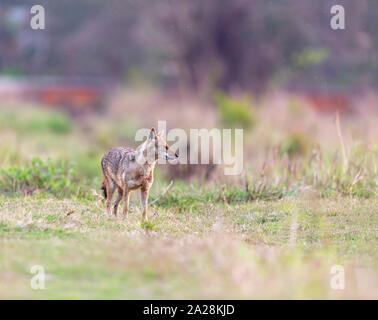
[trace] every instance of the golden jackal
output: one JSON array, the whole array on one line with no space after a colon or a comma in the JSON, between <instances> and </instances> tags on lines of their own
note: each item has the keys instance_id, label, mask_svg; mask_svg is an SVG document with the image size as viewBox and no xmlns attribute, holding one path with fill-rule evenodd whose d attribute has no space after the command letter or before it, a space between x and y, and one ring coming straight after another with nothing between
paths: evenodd
<instances>
[{"instance_id":1,"label":"golden jackal","mask_svg":"<svg viewBox=\"0 0 378 320\"><path fill-rule=\"evenodd\" d=\"M111 214L111 202L116 189L118 192L118 196L115 201L114 206L114 215L116 216L119 203L123 198L124 202L124 208L123 213L126 218L129 210L129 199L131 190L141 189L141 203L143 211L143 221L147 221L147 206L149 191L153 182L153 174L156 163L159 158L168 160L177 159L179 154L173 152L161 136L161 133L157 134L154 128L152 128L147 139L134 151L133 149L124 147L114 148L108 151L103 157L101 161L101 165L104 181L102 188L106 199L107 214Z\"/></svg>"}]
</instances>

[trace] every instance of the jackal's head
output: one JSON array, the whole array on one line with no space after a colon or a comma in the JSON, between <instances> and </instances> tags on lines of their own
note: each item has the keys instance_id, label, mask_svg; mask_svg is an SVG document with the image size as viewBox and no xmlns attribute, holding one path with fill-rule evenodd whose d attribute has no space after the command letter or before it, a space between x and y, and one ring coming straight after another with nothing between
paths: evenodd
<instances>
[{"instance_id":1,"label":"jackal's head","mask_svg":"<svg viewBox=\"0 0 378 320\"><path fill-rule=\"evenodd\" d=\"M156 132L155 128L152 128L147 139L146 144L147 158L150 159L151 157L155 160L161 159L166 160L171 160L178 159L179 155L175 152L173 152L167 143L162 136L163 136L163 132L157 133Z\"/></svg>"}]
</instances>

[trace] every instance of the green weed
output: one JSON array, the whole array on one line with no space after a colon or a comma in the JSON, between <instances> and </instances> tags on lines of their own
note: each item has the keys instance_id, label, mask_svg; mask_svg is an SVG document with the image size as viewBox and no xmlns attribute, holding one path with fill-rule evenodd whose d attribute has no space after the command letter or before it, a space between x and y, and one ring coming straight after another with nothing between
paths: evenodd
<instances>
[{"instance_id":1,"label":"green weed","mask_svg":"<svg viewBox=\"0 0 378 320\"><path fill-rule=\"evenodd\" d=\"M72 194L76 186L74 182L75 178L75 172L73 168L73 164L66 163L62 161L55 163L50 159L44 162L39 158L33 158L31 162L27 163L23 166L13 166L9 168L0 170L0 191L7 193L14 193L26 195L34 194L36 192L44 192L58 196L62 196Z\"/></svg>"}]
</instances>

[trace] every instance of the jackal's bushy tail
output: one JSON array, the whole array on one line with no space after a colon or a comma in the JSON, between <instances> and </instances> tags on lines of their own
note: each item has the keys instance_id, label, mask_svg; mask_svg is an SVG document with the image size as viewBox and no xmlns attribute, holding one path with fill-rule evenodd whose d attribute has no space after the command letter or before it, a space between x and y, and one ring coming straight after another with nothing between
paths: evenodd
<instances>
[{"instance_id":1,"label":"jackal's bushy tail","mask_svg":"<svg viewBox=\"0 0 378 320\"><path fill-rule=\"evenodd\" d=\"M103 192L105 200L107 197L107 192L104 182L103 182L101 186L101 189Z\"/></svg>"}]
</instances>

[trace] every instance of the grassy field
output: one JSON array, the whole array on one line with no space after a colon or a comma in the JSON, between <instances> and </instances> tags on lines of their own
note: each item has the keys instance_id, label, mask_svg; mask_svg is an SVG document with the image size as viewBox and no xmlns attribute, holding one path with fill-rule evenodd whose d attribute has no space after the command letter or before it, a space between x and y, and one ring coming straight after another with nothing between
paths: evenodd
<instances>
[{"instance_id":1,"label":"grassy field","mask_svg":"<svg viewBox=\"0 0 378 320\"><path fill-rule=\"evenodd\" d=\"M270 111L255 111L256 125L245 138L245 150L248 168L241 178L227 182L217 174L207 183L200 175L185 182L176 179L167 193L163 193L170 180L164 175L169 168L158 169L151 199L156 200L150 209L150 222L142 225L138 194L132 194L132 212L127 220L106 215L99 189L100 181L99 160L106 149L113 145L131 143L135 127L146 125L137 113L132 121L119 117L119 101L113 101L109 114L100 118L90 117L78 123L62 115L16 104L11 108L1 106L0 113L0 298L63 299L178 299L182 298L249 299L280 298L319 299L378 298L378 263L377 136L373 116L366 120L362 136L356 140L363 123L355 120L348 124L353 143L344 135L347 159L343 158L336 130L330 135L332 124L315 130L307 115L296 118L294 113L290 121L281 113L280 120L268 117ZM45 290L32 290L30 283L33 276L30 268L35 265L42 265L46 273ZM340 264L345 270L345 290L336 290L331 288L331 267ZM290 127L300 127L295 121L302 123L302 131L288 134ZM319 143L321 147L305 149L312 139ZM144 105L138 99L134 97L133 105ZM176 124L185 128L185 122ZM280 154L275 160L275 150ZM110 125L117 118L117 125ZM271 153L265 151L271 145Z\"/></svg>"},{"instance_id":2,"label":"grassy field","mask_svg":"<svg viewBox=\"0 0 378 320\"><path fill-rule=\"evenodd\" d=\"M1 246L0 251L2 275L0 298L69 298L116 298L152 299L167 298L330 298L377 298L377 201L346 198L319 200L307 200L292 198L276 201L257 201L251 204L231 205L205 203L193 209L172 207L164 209L152 208L150 224L141 229L140 214L136 207L129 220L106 216L100 204L86 201L28 198L18 199L2 199L0 228ZM30 286L30 268L34 265L42 265L47 273L46 290L32 290ZM332 265L341 265L345 268L346 280L346 289L338 292L330 287Z\"/></svg>"}]
</instances>

